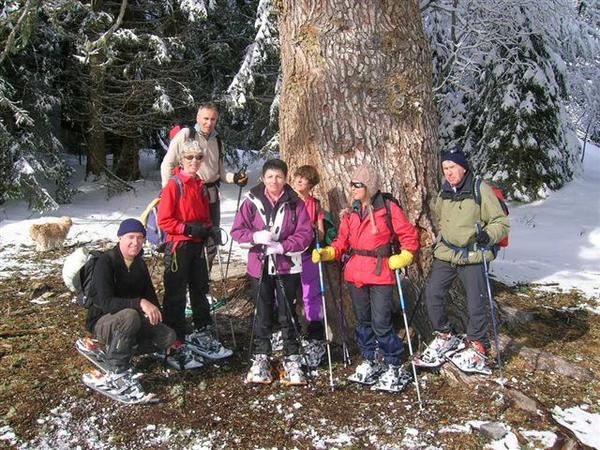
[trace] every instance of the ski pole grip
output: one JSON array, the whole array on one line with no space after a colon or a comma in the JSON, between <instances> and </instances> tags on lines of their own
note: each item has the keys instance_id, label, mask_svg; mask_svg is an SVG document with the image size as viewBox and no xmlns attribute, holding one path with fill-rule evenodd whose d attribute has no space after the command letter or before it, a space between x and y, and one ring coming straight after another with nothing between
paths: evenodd
<instances>
[{"instance_id":1,"label":"ski pole grip","mask_svg":"<svg viewBox=\"0 0 600 450\"><path fill-rule=\"evenodd\" d=\"M477 222L476 225L477 234L479 235L482 231L482 226L480 222Z\"/></svg>"}]
</instances>

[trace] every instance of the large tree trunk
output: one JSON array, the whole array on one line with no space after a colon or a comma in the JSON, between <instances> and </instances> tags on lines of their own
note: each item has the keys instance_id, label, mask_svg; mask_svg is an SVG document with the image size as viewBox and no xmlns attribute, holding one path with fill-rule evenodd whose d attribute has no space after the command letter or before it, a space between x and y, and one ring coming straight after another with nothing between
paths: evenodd
<instances>
[{"instance_id":1,"label":"large tree trunk","mask_svg":"<svg viewBox=\"0 0 600 450\"><path fill-rule=\"evenodd\" d=\"M114 171L117 176L127 181L134 181L140 178L139 160L138 141L137 139L128 137L123 137L121 141L121 146L118 155L118 159Z\"/></svg>"},{"instance_id":2,"label":"large tree trunk","mask_svg":"<svg viewBox=\"0 0 600 450\"><path fill-rule=\"evenodd\" d=\"M432 236L431 201L437 191L438 170L435 150L436 117L432 103L431 59L418 5L414 0L383 0L366 2L354 0L284 0L278 3L283 74L280 114L281 156L289 163L291 171L302 164L313 164L323 177L316 193L335 214L348 204L350 175L354 167L362 163L369 163L378 168L384 189L398 197L410 220L420 228L423 251L410 273L412 297L421 292L425 276L431 260ZM421 333L429 333L430 327L421 303L414 323ZM329 318L335 318L335 309L329 304ZM350 320L351 309L346 299L346 312Z\"/></svg>"}]
</instances>

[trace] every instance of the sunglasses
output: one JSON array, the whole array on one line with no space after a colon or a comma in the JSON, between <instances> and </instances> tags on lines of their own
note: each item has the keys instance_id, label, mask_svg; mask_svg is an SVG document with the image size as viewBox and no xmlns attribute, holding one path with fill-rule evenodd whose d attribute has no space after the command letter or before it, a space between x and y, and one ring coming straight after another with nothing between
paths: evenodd
<instances>
[{"instance_id":1,"label":"sunglasses","mask_svg":"<svg viewBox=\"0 0 600 450\"><path fill-rule=\"evenodd\" d=\"M353 182L353 180L350 184L351 187L357 189L365 188L367 186L364 183L360 182Z\"/></svg>"},{"instance_id":2,"label":"sunglasses","mask_svg":"<svg viewBox=\"0 0 600 450\"><path fill-rule=\"evenodd\" d=\"M202 160L204 156L200 154L195 154L197 155L185 155L184 158L185 159L189 161L195 159L199 161L201 161Z\"/></svg>"}]
</instances>

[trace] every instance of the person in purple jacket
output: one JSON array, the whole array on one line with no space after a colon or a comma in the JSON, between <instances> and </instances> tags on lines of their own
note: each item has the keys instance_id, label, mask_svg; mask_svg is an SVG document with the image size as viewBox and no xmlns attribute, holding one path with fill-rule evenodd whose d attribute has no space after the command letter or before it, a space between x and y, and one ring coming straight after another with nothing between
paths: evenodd
<instances>
[{"instance_id":1,"label":"person in purple jacket","mask_svg":"<svg viewBox=\"0 0 600 450\"><path fill-rule=\"evenodd\" d=\"M246 378L247 383L270 384L273 380L270 358L271 352L272 316L275 309L284 342L283 351L284 355L282 383L294 385L306 384L298 338L298 325L295 309L295 304L302 268L302 254L312 242L313 232L309 216L302 201L287 183L288 168L285 162L279 159L272 159L265 162L262 169L262 182L252 188L241 205L233 223L231 235L241 245L249 248L247 270L252 286L252 296L256 301L253 322L254 335L253 364Z\"/></svg>"}]
</instances>

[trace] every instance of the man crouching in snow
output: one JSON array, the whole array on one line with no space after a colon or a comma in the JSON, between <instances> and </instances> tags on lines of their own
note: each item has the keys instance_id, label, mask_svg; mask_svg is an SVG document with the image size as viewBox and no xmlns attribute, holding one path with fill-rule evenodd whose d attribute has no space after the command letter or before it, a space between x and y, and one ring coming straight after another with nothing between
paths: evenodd
<instances>
[{"instance_id":1,"label":"man crouching in snow","mask_svg":"<svg viewBox=\"0 0 600 450\"><path fill-rule=\"evenodd\" d=\"M86 326L93 336L105 346L101 359L103 363L98 366L106 372L95 376L84 377L85 384L114 399L134 403L146 397L131 368L131 358L135 349L136 354L164 351L175 343L175 332L169 327L162 323L162 315L156 293L147 267L141 253L146 234L144 226L136 219L130 218L121 222L117 233L119 241L116 246L99 256L94 267L89 294L93 302L88 310ZM115 398L115 392L126 399ZM84 351L78 341L78 350Z\"/></svg>"}]
</instances>

